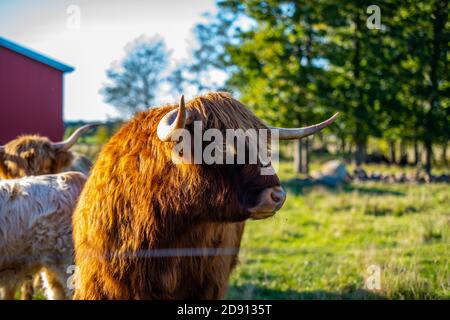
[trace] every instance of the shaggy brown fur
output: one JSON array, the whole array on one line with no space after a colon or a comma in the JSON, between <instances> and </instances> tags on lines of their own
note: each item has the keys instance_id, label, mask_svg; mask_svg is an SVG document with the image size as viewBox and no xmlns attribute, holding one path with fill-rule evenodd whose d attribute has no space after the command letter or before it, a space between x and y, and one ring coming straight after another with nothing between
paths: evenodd
<instances>
[{"instance_id":1,"label":"shaggy brown fur","mask_svg":"<svg viewBox=\"0 0 450 320\"><path fill-rule=\"evenodd\" d=\"M57 173L63 171L63 168L68 167L71 163L74 157L71 151L56 151L51 147L51 142L48 138L37 135L27 135L16 138L5 145L5 151L0 153L0 178L9 179L35 175L39 175Z\"/></svg>"},{"instance_id":2,"label":"shaggy brown fur","mask_svg":"<svg viewBox=\"0 0 450 320\"><path fill-rule=\"evenodd\" d=\"M78 283L74 299L215 299L224 297L230 273L237 261L237 253L212 255L176 255L162 257L157 255L167 253L166 249L178 249L239 248L245 220L251 217L247 209L254 205L256 197L262 189L280 184L277 176L261 176L259 165L205 165L173 164L171 160L172 142L161 142L156 136L156 127L162 117L177 106L169 106L142 112L120 129L104 148L99 156L81 196L73 220ZM240 103L224 93L212 93L194 99L185 106L196 115L196 119L203 121L203 128L217 128L223 130L227 128L265 128L264 124ZM151 256L142 256L144 252Z\"/></svg>"}]
</instances>

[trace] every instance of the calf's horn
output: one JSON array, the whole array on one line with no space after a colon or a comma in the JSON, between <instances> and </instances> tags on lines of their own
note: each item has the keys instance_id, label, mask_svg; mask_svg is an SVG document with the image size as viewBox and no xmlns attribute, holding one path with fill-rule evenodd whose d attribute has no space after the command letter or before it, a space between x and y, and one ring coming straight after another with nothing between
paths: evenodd
<instances>
[{"instance_id":1,"label":"calf's horn","mask_svg":"<svg viewBox=\"0 0 450 320\"><path fill-rule=\"evenodd\" d=\"M55 143L52 143L53 148L57 150L67 150L74 145L81 136L90 129L100 125L100 123L94 123L92 124L88 124L81 127L74 131L70 137L63 141Z\"/></svg>"},{"instance_id":2,"label":"calf's horn","mask_svg":"<svg viewBox=\"0 0 450 320\"><path fill-rule=\"evenodd\" d=\"M306 137L315 133L319 131L329 125L335 121L339 114L338 112L328 119L320 123L306 127L298 128L288 128L268 127L272 130L279 130L279 140L287 140L300 139Z\"/></svg>"},{"instance_id":3,"label":"calf's horn","mask_svg":"<svg viewBox=\"0 0 450 320\"><path fill-rule=\"evenodd\" d=\"M184 129L186 124L191 124L192 120L191 114L188 109L187 111L185 106L184 95L182 95L180 99L178 108L173 110L169 112L162 118L158 124L157 129L157 135L160 140L164 142L171 141L171 137L177 129Z\"/></svg>"}]
</instances>

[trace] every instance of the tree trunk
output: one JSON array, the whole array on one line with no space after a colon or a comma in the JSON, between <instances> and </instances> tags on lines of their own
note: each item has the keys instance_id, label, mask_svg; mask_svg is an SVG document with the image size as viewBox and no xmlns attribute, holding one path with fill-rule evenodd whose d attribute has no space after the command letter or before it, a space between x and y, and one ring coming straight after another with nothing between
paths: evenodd
<instances>
[{"instance_id":1,"label":"tree trunk","mask_svg":"<svg viewBox=\"0 0 450 320\"><path fill-rule=\"evenodd\" d=\"M426 139L424 144L425 148L425 171L428 176L431 176L432 159L433 157L432 143L431 139Z\"/></svg>"},{"instance_id":2,"label":"tree trunk","mask_svg":"<svg viewBox=\"0 0 450 320\"><path fill-rule=\"evenodd\" d=\"M294 169L296 173L309 174L309 149L308 140L306 137L305 139L297 140L294 141Z\"/></svg>"},{"instance_id":3,"label":"tree trunk","mask_svg":"<svg viewBox=\"0 0 450 320\"><path fill-rule=\"evenodd\" d=\"M417 165L421 162L420 155L419 147L417 139L415 139L414 142L414 147L413 145L414 151L414 157L413 164L416 165Z\"/></svg>"},{"instance_id":4,"label":"tree trunk","mask_svg":"<svg viewBox=\"0 0 450 320\"><path fill-rule=\"evenodd\" d=\"M341 140L341 143L340 150L343 156L345 154L347 147L345 136L342 136L340 140Z\"/></svg>"},{"instance_id":5,"label":"tree trunk","mask_svg":"<svg viewBox=\"0 0 450 320\"><path fill-rule=\"evenodd\" d=\"M300 141L302 140L294 140L294 172L297 173L301 173L302 169L302 147Z\"/></svg>"},{"instance_id":6,"label":"tree trunk","mask_svg":"<svg viewBox=\"0 0 450 320\"><path fill-rule=\"evenodd\" d=\"M444 144L443 142L442 151L442 161L444 165L448 166L447 153L448 146L448 142L447 140Z\"/></svg>"},{"instance_id":7,"label":"tree trunk","mask_svg":"<svg viewBox=\"0 0 450 320\"><path fill-rule=\"evenodd\" d=\"M303 157L304 157L302 162L303 164L302 173L309 175L309 139L307 138L305 138L301 140L301 142L303 145Z\"/></svg>"},{"instance_id":8,"label":"tree trunk","mask_svg":"<svg viewBox=\"0 0 450 320\"><path fill-rule=\"evenodd\" d=\"M430 108L428 111L425 132L429 133L425 137L424 141L426 154L425 169L427 175L431 176L432 157L433 158L432 152L433 134L435 127L436 114L440 108L439 75L439 61L441 56L445 57L447 47L443 35L448 17L448 0L438 0L434 2L433 36L432 55L430 62L430 75L429 73L430 81L430 101L429 99Z\"/></svg>"},{"instance_id":9,"label":"tree trunk","mask_svg":"<svg viewBox=\"0 0 450 320\"><path fill-rule=\"evenodd\" d=\"M401 140L400 141L400 158L398 164L402 166L404 166L408 165L408 157L406 147L406 145L403 139Z\"/></svg>"},{"instance_id":10,"label":"tree trunk","mask_svg":"<svg viewBox=\"0 0 450 320\"><path fill-rule=\"evenodd\" d=\"M390 154L390 159L391 163L395 164L397 162L396 157L396 144L394 140L390 140L389 142Z\"/></svg>"},{"instance_id":11,"label":"tree trunk","mask_svg":"<svg viewBox=\"0 0 450 320\"><path fill-rule=\"evenodd\" d=\"M308 17L307 16L306 44L305 53L306 61L306 65L308 69L308 73L312 71L310 71L312 60L312 50L311 52L313 42L312 33L312 23L310 22ZM303 152L303 158L302 165L303 163L302 173L309 175L309 138L303 138L305 139L301 139L301 141Z\"/></svg>"},{"instance_id":12,"label":"tree trunk","mask_svg":"<svg viewBox=\"0 0 450 320\"><path fill-rule=\"evenodd\" d=\"M366 142L364 141L357 141L356 144L356 148L355 157L356 165L358 166L362 165L365 161L366 146Z\"/></svg>"},{"instance_id":13,"label":"tree trunk","mask_svg":"<svg viewBox=\"0 0 450 320\"><path fill-rule=\"evenodd\" d=\"M359 166L365 162L365 156L367 137L365 127L361 121L363 115L366 115L366 111L363 100L363 93L362 86L360 82L361 64L361 31L363 27L361 18L358 12L354 18L355 27L354 38L354 53L352 61L353 71L354 84L356 92L356 99L357 107L354 115L356 119L356 125L355 136L356 144L355 161L357 166Z\"/></svg>"}]
</instances>

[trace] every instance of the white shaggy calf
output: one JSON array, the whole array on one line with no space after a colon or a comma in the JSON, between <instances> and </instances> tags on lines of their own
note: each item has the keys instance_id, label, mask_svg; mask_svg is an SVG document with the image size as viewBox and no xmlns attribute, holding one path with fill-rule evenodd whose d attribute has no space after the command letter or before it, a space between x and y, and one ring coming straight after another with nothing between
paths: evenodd
<instances>
[{"instance_id":1,"label":"white shaggy calf","mask_svg":"<svg viewBox=\"0 0 450 320\"><path fill-rule=\"evenodd\" d=\"M13 300L15 288L26 279L30 279L38 272L43 269L43 276L48 298L53 299L62 299L72 296L66 284L68 278L67 267L73 264L72 215L76 202L86 180L85 176L77 171L57 174L27 177L8 180L0 180L0 286L3 290L3 298Z\"/></svg>"}]
</instances>

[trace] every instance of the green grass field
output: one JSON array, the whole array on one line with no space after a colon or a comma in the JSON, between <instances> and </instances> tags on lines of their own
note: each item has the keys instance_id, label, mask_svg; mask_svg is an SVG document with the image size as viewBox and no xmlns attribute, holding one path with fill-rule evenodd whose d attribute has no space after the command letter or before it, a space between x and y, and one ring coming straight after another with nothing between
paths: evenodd
<instances>
[{"instance_id":1,"label":"green grass field","mask_svg":"<svg viewBox=\"0 0 450 320\"><path fill-rule=\"evenodd\" d=\"M264 220L247 222L241 249L240 262L232 277L227 297L231 299L450 299L450 186L446 184L426 184L422 185L400 184L365 183L351 185L338 190L322 188L301 189L287 185L288 197L284 206L274 217ZM284 181L294 176L289 164L281 164L279 175ZM366 285L367 279L376 279L379 273L379 285ZM373 270L381 272L373 274Z\"/></svg>"}]
</instances>

